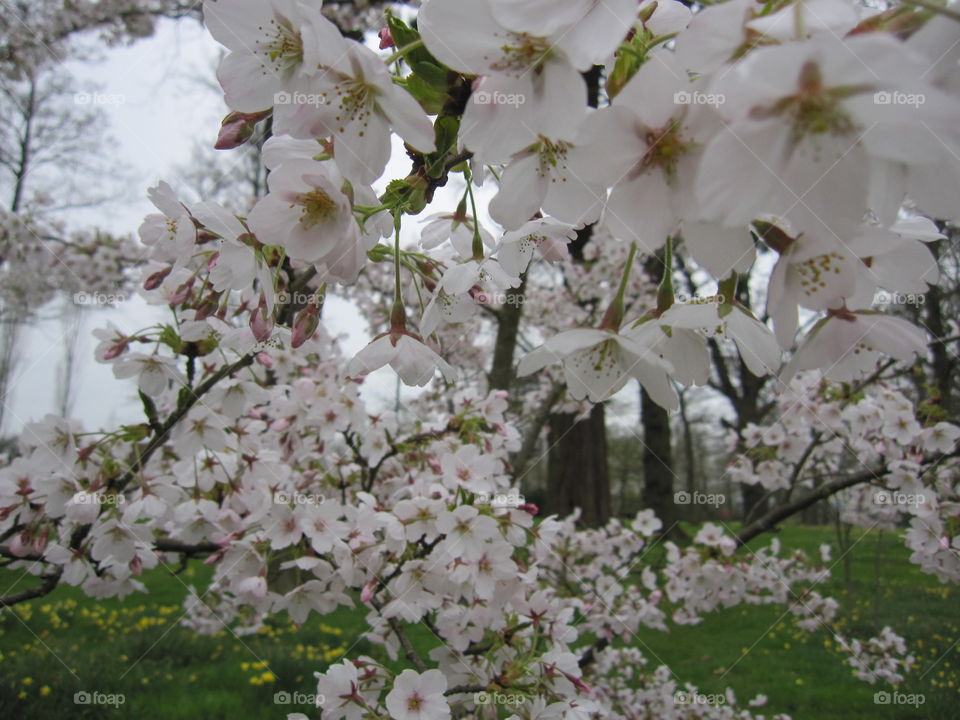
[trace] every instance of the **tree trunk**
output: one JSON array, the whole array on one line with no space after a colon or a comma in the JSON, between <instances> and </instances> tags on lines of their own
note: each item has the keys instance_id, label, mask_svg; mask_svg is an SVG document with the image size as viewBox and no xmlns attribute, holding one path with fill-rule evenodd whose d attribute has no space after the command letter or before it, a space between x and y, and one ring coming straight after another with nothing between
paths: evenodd
<instances>
[{"instance_id":1,"label":"tree trunk","mask_svg":"<svg viewBox=\"0 0 960 720\"><path fill-rule=\"evenodd\" d=\"M523 297L527 275L523 274L521 278L521 284L516 288L510 288L506 293L507 301L500 309L497 326L497 335L494 350L494 355L489 378L489 385L491 389L509 390L514 377L514 358L522 312Z\"/></svg>"},{"instance_id":2,"label":"tree trunk","mask_svg":"<svg viewBox=\"0 0 960 720\"><path fill-rule=\"evenodd\" d=\"M644 449L642 462L643 470L643 505L645 509L652 509L664 524L664 531L669 533L677 519L676 505L674 498L674 474L671 446L671 431L669 413L652 400L645 389L641 386L641 420L643 428Z\"/></svg>"},{"instance_id":3,"label":"tree trunk","mask_svg":"<svg viewBox=\"0 0 960 720\"><path fill-rule=\"evenodd\" d=\"M604 405L598 404L593 407L588 418L578 423L574 422L575 415L564 413L555 413L550 416L547 485L546 513L566 514L578 506L582 509L580 524L592 527L604 524L610 517L611 499L607 459L607 450ZM567 247L574 262L584 262L584 248L591 240L594 226L590 224L578 230L576 238ZM599 106L599 91L602 67L595 66L583 73L588 92L588 105L595 108Z\"/></svg>"},{"instance_id":4,"label":"tree trunk","mask_svg":"<svg viewBox=\"0 0 960 720\"><path fill-rule=\"evenodd\" d=\"M951 359L951 353L944 340L948 334L945 328L943 313L943 296L940 288L936 285L930 285L925 295L925 317L923 321L927 328L934 337L935 341L931 344L933 383L940 395L939 404L949 415L955 411L952 393L952 387L953 363ZM940 256L940 245L942 241L927 243L928 248L932 253L939 262Z\"/></svg>"},{"instance_id":5,"label":"tree trunk","mask_svg":"<svg viewBox=\"0 0 960 720\"><path fill-rule=\"evenodd\" d=\"M587 419L574 423L574 414L560 413L551 416L548 438L550 449L548 463L548 487L544 513L565 515L579 507L582 512L579 524L588 527L596 527L605 524L610 517L611 500L607 461L607 451L604 404L594 405Z\"/></svg>"}]
</instances>

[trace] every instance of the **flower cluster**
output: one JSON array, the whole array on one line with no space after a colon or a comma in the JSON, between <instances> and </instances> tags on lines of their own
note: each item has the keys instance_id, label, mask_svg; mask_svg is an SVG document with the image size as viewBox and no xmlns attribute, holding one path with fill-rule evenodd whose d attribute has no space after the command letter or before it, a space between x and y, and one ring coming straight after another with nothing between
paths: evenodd
<instances>
[{"instance_id":1,"label":"flower cluster","mask_svg":"<svg viewBox=\"0 0 960 720\"><path fill-rule=\"evenodd\" d=\"M525 446L515 413L541 406L575 411L608 398L635 378L660 406L678 407L678 386L706 385L717 343L733 343L749 373L781 376L778 421L749 427L736 440L748 449L729 471L741 483L844 500L846 516L911 522L905 539L919 565L945 580L958 581L956 425L916 408L895 387L849 385L884 355L903 361L926 354L926 336L903 318L873 309L876 291L920 293L938 278L927 244L942 236L930 217L958 220L950 191L960 176L955 31L948 18L907 10L879 13L848 0L769 3L736 0L691 11L679 2L620 0L427 0L414 26L388 14L379 52L342 34L320 4L277 0L206 0L203 17L212 35L228 49L218 72L229 108L217 146L236 147L269 117L273 135L261 148L269 189L241 216L212 202L188 202L165 182L149 190L155 208L138 233L147 256L138 290L147 303L170 308L172 321L132 331L111 326L98 331L97 359L137 386L144 421L97 433L52 414L24 428L15 458L0 471L0 554L50 587L62 581L98 598L143 591L138 575L180 557L204 556L213 569L210 585L186 598L186 625L198 631L256 632L270 614L286 613L296 625L344 606L362 608L378 657L347 657L317 677L324 717L422 720L503 715L481 707L487 694L507 697L511 718L754 717L729 691L712 703L690 705L666 667L639 674L645 659L627 644L639 629L698 623L705 613L743 603L783 605L807 631L830 622L839 605L812 589L826 574L825 559L782 550L777 540L748 552L744 544L774 523L762 517L736 535L720 524L704 523L685 547L661 537L663 523L649 510L588 530L576 517L544 517L523 496L514 462ZM899 682L910 663L898 637L886 629L878 639L843 641L862 680ZM350 359L320 320L331 294L349 298L371 320L373 341ZM24 218L4 217L2 255L13 283L20 266L40 275L53 266ZM387 411L364 403L362 377L387 364L423 393ZM683 302L673 287L681 263L717 286L697 301ZM525 398L503 393L502 369L522 377L543 371ZM421 655L406 633L421 623L441 642ZM86 266L108 283L119 244ZM69 243L51 257L65 266L84 255L85 243ZM404 177L382 182L401 146L411 168ZM767 310L750 307L747 276L752 271ZM781 354L793 347L802 318L811 326L784 367ZM643 554L663 538L659 563L642 565ZM72 287L52 272L38 288ZM753 266L761 254L775 259L766 276ZM808 369L847 385L809 382Z\"/></svg>"}]
</instances>

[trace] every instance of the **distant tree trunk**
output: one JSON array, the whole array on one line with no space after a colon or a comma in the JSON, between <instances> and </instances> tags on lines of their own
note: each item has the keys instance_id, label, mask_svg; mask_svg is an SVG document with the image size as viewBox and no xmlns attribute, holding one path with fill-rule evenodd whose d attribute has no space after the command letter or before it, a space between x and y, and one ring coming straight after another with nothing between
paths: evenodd
<instances>
[{"instance_id":1,"label":"distant tree trunk","mask_svg":"<svg viewBox=\"0 0 960 720\"><path fill-rule=\"evenodd\" d=\"M6 409L12 405L13 401L11 384L18 359L17 347L23 325L18 319L6 322L0 323L0 432L4 429L6 417Z\"/></svg>"},{"instance_id":2,"label":"distant tree trunk","mask_svg":"<svg viewBox=\"0 0 960 720\"><path fill-rule=\"evenodd\" d=\"M696 456L694 448L692 425L687 410L686 392L682 391L679 394L679 409L680 417L683 427L683 453L685 468L685 481L687 493L692 496L698 489L696 481ZM699 521L701 512L699 506L691 506L690 511L690 520Z\"/></svg>"},{"instance_id":3,"label":"distant tree trunk","mask_svg":"<svg viewBox=\"0 0 960 720\"><path fill-rule=\"evenodd\" d=\"M642 499L644 508L652 510L663 521L665 532L673 532L672 527L677 518L673 483L675 475L671 445L671 429L669 413L651 399L645 389L640 386L640 420L643 431L644 451L643 456L643 488ZM661 252L649 257L643 265L643 269L654 285L659 284L663 278L664 266L663 254Z\"/></svg>"},{"instance_id":4,"label":"distant tree trunk","mask_svg":"<svg viewBox=\"0 0 960 720\"><path fill-rule=\"evenodd\" d=\"M641 414L644 448L642 463L643 469L643 505L645 509L651 509L663 521L665 532L672 532L672 526L677 519L676 505L674 501L674 473L671 445L671 435L670 418L667 411L651 399L645 389L641 385L640 394Z\"/></svg>"},{"instance_id":5,"label":"distant tree trunk","mask_svg":"<svg viewBox=\"0 0 960 720\"><path fill-rule=\"evenodd\" d=\"M582 510L580 522L583 526L596 527L604 524L610 517L611 500L607 458L607 449L604 404L598 404L593 407L589 416L580 422L574 422L574 414L560 413L552 415L548 439L550 449L548 461L548 489L544 510L545 514L557 513L564 516L578 507Z\"/></svg>"},{"instance_id":6,"label":"distant tree trunk","mask_svg":"<svg viewBox=\"0 0 960 720\"><path fill-rule=\"evenodd\" d=\"M567 413L555 413L550 416L547 486L547 512L567 513L578 507L582 508L581 525L596 526L605 523L610 518L611 498L607 459L607 449L604 406L594 405L589 418L575 424L575 416ZM567 247L574 262L583 262L585 245L592 239L593 225L588 225L577 231L577 236ZM595 66L583 74L588 90L588 105L595 108L599 106L599 91L602 67Z\"/></svg>"},{"instance_id":7,"label":"distant tree trunk","mask_svg":"<svg viewBox=\"0 0 960 720\"><path fill-rule=\"evenodd\" d=\"M526 280L525 273L521 278L521 284L516 288L509 289L506 293L507 301L500 309L498 319L493 361L489 377L489 385L491 389L507 390L512 383L514 375L514 358L522 312L523 296Z\"/></svg>"},{"instance_id":8,"label":"distant tree trunk","mask_svg":"<svg viewBox=\"0 0 960 720\"><path fill-rule=\"evenodd\" d=\"M950 414L954 413L954 405L952 393L952 384L953 364L951 360L951 353L944 340L947 336L943 315L943 295L940 288L936 285L930 285L926 293L924 306L925 314L924 323L936 341L931 344L933 383L939 392L940 396L939 400L940 406ZM939 262L940 256L940 245L942 241L938 241L926 244L928 248L932 253Z\"/></svg>"},{"instance_id":9,"label":"distant tree trunk","mask_svg":"<svg viewBox=\"0 0 960 720\"><path fill-rule=\"evenodd\" d=\"M63 343L63 355L58 374L57 397L57 411L63 417L68 417L72 414L75 397L74 379L78 365L78 356L80 348L81 330L84 318L82 308L68 301L61 317L61 323Z\"/></svg>"}]
</instances>

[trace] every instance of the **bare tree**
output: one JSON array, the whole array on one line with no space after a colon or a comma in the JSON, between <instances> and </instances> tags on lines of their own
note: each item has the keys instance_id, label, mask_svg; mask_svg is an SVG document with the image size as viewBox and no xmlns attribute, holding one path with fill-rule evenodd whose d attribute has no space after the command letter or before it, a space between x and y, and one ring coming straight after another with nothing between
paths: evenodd
<instances>
[{"instance_id":1,"label":"bare tree","mask_svg":"<svg viewBox=\"0 0 960 720\"><path fill-rule=\"evenodd\" d=\"M33 214L48 213L71 208L99 205L117 196L116 169L107 170L99 150L107 142L106 123L102 107L92 103L97 96L92 88L79 86L75 79L60 66L48 65L26 70L21 79L0 76L0 187L9 199L8 208L15 213L28 208ZM91 183L91 177L97 177L99 182Z\"/></svg>"},{"instance_id":2,"label":"bare tree","mask_svg":"<svg viewBox=\"0 0 960 720\"><path fill-rule=\"evenodd\" d=\"M87 88L80 89L66 70L54 63L22 68L19 75L0 74L0 189L9 211L37 216L72 208L99 205L116 195L106 189L113 184L102 181L91 183L90 178L116 177L116 173L107 174L99 152L106 142L105 125L102 109L89 101L95 96ZM5 314L0 329L0 430L3 426L26 318L22 314ZM68 332L65 341L68 356L78 340ZM76 319L64 328L79 332ZM72 360L67 359L67 372L72 374ZM69 384L63 402L69 402Z\"/></svg>"}]
</instances>

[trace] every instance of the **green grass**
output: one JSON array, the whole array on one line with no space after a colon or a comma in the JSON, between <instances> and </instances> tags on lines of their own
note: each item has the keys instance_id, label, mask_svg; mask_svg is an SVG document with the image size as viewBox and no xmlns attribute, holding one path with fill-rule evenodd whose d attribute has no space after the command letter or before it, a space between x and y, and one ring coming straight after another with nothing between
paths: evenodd
<instances>
[{"instance_id":1,"label":"green grass","mask_svg":"<svg viewBox=\"0 0 960 720\"><path fill-rule=\"evenodd\" d=\"M820 594L838 599L841 606L836 622L813 633L801 629L783 606L739 606L712 614L697 626L673 627L666 633L649 630L641 632L638 644L654 665L668 664L679 682L692 682L705 694L719 693L728 685L736 688L738 701L744 704L759 692L770 698L765 710L818 720L937 719L960 717L956 709L960 684L960 651L954 644L960 635L956 610L957 589L942 585L907 561L910 554L892 533L854 531L849 589L844 580L843 565L832 528L786 527L779 534L784 548L800 548L813 555L824 541L834 546L831 578L815 588ZM878 633L885 624L906 637L909 650L918 658L918 666L898 690L903 693L922 693L926 700L921 707L875 705L874 693L890 686L872 686L857 679L836 648L835 632L864 639ZM761 537L750 544L755 550L770 540ZM880 579L877 586L878 548Z\"/></svg>"},{"instance_id":2,"label":"green grass","mask_svg":"<svg viewBox=\"0 0 960 720\"><path fill-rule=\"evenodd\" d=\"M225 630L214 636L200 636L178 624L186 584L203 588L210 569L196 564L177 576L155 570L144 577L150 594L95 601L68 587L0 614L0 717L21 720L60 718L135 718L145 720L282 718L295 710L317 717L309 704L274 704L274 693L315 693L314 674L345 653L382 655L366 641L352 645L364 630L364 610L341 610L322 619L312 616L302 628L295 628L284 615L275 619L260 633L239 638ZM771 699L764 713L782 712L815 720L942 719L957 717L960 653L953 645L958 637L955 588L942 586L908 562L908 553L889 532L864 534L850 552L851 582L846 588L837 550L833 577L816 589L841 601L841 611L834 628L811 633L799 629L781 606L740 606L712 614L696 627L672 627L668 633L644 629L637 641L653 667L667 663L680 683L693 682L704 693L716 693L732 685L741 704L761 692ZM887 624L904 634L920 665L899 691L924 694L926 702L918 708L874 705L873 695L878 689L855 679L836 650L832 630L865 639ZM821 542L836 543L830 528L785 527L780 534L784 547L815 551ZM74 693L85 690L125 695L120 708L73 704ZM424 649L437 643L425 627L411 633L415 645ZM0 572L0 591L9 592L22 573ZM880 578L879 591L876 580L878 539ZM25 577L14 589L19 590L34 580Z\"/></svg>"}]
</instances>

